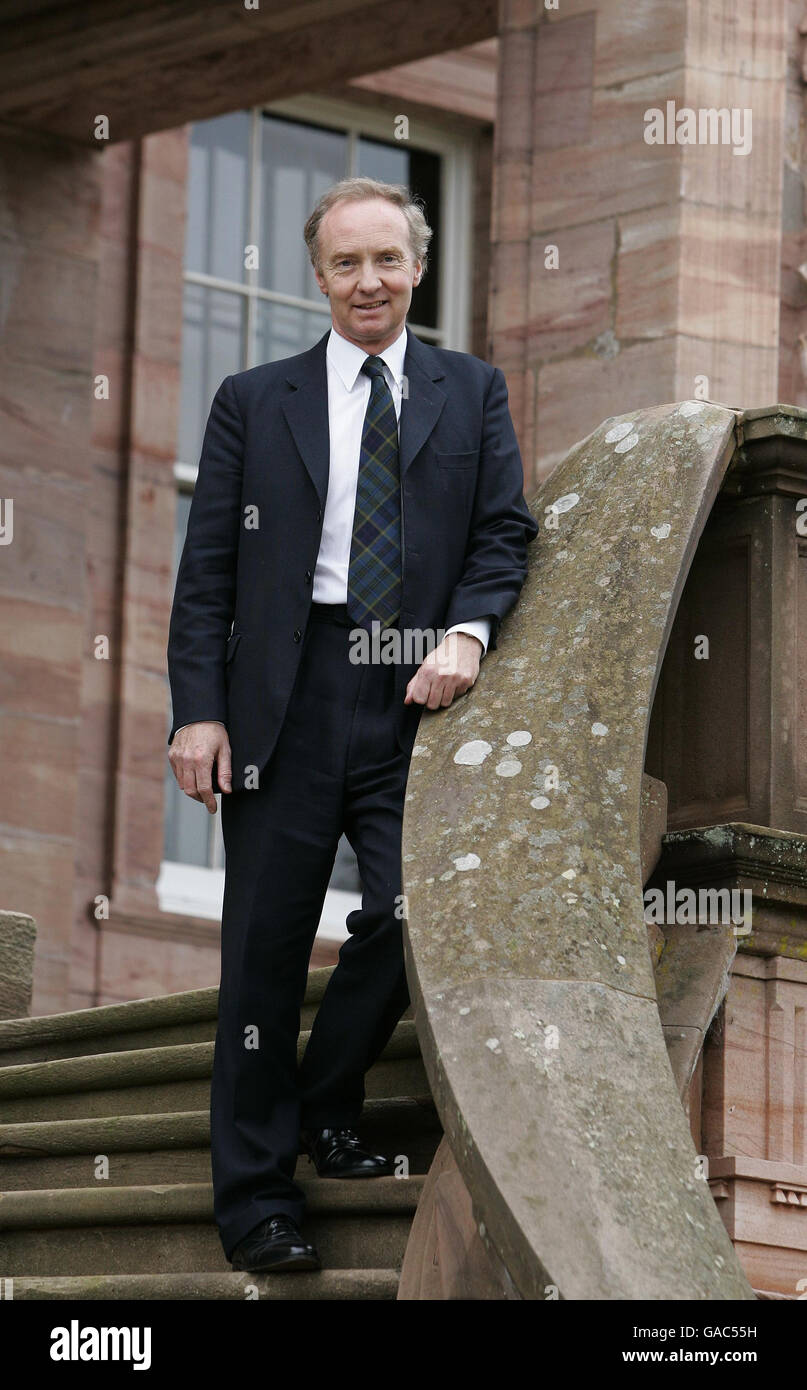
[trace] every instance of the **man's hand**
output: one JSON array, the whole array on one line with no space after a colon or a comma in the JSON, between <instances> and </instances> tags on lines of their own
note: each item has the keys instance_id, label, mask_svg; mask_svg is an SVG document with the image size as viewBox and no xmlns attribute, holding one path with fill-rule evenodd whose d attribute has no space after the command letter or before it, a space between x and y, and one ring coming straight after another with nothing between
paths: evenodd
<instances>
[{"instance_id":1,"label":"man's hand","mask_svg":"<svg viewBox=\"0 0 807 1390\"><path fill-rule=\"evenodd\" d=\"M447 634L442 641L426 658L408 684L404 703L420 703L433 710L450 705L456 694L462 694L474 684L478 674L483 645L479 639L468 633L456 631Z\"/></svg>"},{"instance_id":2,"label":"man's hand","mask_svg":"<svg viewBox=\"0 0 807 1390\"><path fill-rule=\"evenodd\" d=\"M216 759L218 781L222 792L232 792L231 749L226 727L219 722L196 722L181 728L174 737L168 753L168 758L180 789L192 799L203 802L211 814L215 814L217 806L212 787L212 766Z\"/></svg>"}]
</instances>

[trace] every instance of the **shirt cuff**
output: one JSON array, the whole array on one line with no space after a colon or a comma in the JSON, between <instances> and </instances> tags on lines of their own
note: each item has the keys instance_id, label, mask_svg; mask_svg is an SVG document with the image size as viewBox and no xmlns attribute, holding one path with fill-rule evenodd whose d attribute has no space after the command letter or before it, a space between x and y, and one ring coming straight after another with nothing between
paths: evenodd
<instances>
[{"instance_id":1,"label":"shirt cuff","mask_svg":"<svg viewBox=\"0 0 807 1390\"><path fill-rule=\"evenodd\" d=\"M483 645L482 657L486 653L490 636L491 621L488 617L457 624L446 630L446 637L450 632L459 631L467 633L479 639Z\"/></svg>"}]
</instances>

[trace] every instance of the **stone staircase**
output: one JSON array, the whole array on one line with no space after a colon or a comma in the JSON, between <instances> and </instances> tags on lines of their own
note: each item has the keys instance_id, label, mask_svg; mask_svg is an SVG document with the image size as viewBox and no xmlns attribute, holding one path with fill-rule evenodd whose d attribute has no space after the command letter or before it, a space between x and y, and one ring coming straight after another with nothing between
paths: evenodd
<instances>
[{"instance_id":1,"label":"stone staircase","mask_svg":"<svg viewBox=\"0 0 807 1390\"><path fill-rule=\"evenodd\" d=\"M413 1021L406 1015L368 1077L362 1133L379 1150L407 1157L409 1176L349 1182L320 1179L304 1156L296 1173L309 1198L306 1231L320 1248L324 1270L281 1277L234 1273L225 1259L212 1218L208 1106L218 990L206 989L58 1015L0 1021L0 1278L12 1278L15 1299L245 1299L395 1299L406 1242L423 1183L442 1133L425 1074ZM330 967L311 971L301 1019L301 1052L330 973Z\"/></svg>"}]
</instances>

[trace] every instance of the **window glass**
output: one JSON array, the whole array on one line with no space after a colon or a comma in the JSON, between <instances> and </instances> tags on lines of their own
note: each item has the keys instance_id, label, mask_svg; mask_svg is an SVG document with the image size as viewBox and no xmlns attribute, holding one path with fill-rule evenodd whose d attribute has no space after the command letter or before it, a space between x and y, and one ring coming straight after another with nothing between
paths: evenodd
<instances>
[{"instance_id":1,"label":"window glass","mask_svg":"<svg viewBox=\"0 0 807 1390\"><path fill-rule=\"evenodd\" d=\"M305 222L317 200L331 185L346 176L349 140L344 132L265 115L261 123L261 218L259 283L265 288L317 301L321 298L302 233Z\"/></svg>"},{"instance_id":2,"label":"window glass","mask_svg":"<svg viewBox=\"0 0 807 1390\"><path fill-rule=\"evenodd\" d=\"M330 315L302 310L269 301L261 300L256 303L255 329L256 335L256 359L260 362L275 361L301 352L314 345L331 327Z\"/></svg>"},{"instance_id":3,"label":"window glass","mask_svg":"<svg viewBox=\"0 0 807 1390\"><path fill-rule=\"evenodd\" d=\"M250 114L242 111L194 124L191 131L189 157L187 232L186 237L186 269L225 279L240 281L244 280L244 248L248 241L249 146Z\"/></svg>"},{"instance_id":4,"label":"window glass","mask_svg":"<svg viewBox=\"0 0 807 1390\"><path fill-rule=\"evenodd\" d=\"M411 192L422 200L427 222L434 232L429 247L428 269L421 284L413 290L412 302L408 317L413 323L437 329L439 320L438 272L440 253L440 156L431 152L413 149L362 136L358 142L358 172L362 175L393 183L402 183L410 188Z\"/></svg>"},{"instance_id":5,"label":"window glass","mask_svg":"<svg viewBox=\"0 0 807 1390\"><path fill-rule=\"evenodd\" d=\"M188 464L198 464L204 430L214 395L226 376L241 370L243 363L243 351L245 300L241 294L214 290L188 281L184 288L182 359L178 445L179 459Z\"/></svg>"}]
</instances>

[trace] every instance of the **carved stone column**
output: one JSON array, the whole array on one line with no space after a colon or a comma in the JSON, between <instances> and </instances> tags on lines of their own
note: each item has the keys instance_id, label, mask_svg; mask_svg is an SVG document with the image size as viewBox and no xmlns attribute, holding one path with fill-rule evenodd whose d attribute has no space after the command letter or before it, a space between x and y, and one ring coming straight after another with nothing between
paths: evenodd
<instances>
[{"instance_id":1,"label":"carved stone column","mask_svg":"<svg viewBox=\"0 0 807 1390\"><path fill-rule=\"evenodd\" d=\"M668 790L668 825L670 829L739 821L807 834L807 411L780 405L742 413L738 420L739 448L701 538L679 606L660 677L648 736L647 771L665 782Z\"/></svg>"},{"instance_id":2,"label":"carved stone column","mask_svg":"<svg viewBox=\"0 0 807 1390\"><path fill-rule=\"evenodd\" d=\"M807 837L738 823L672 832L664 838L662 856L651 882L675 881L676 888L750 889L752 896L751 932L740 936L727 997L704 1046L700 1150L707 1158L710 1187L750 1282L756 1290L797 1299L807 1288Z\"/></svg>"}]
</instances>

